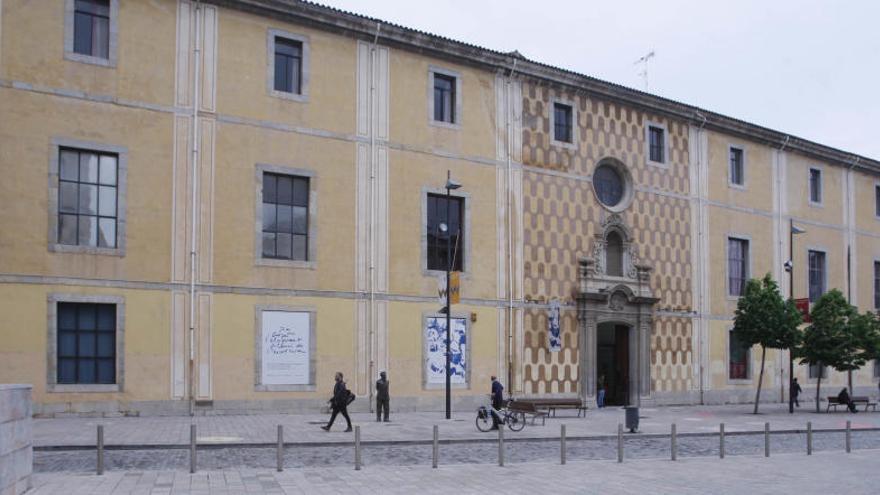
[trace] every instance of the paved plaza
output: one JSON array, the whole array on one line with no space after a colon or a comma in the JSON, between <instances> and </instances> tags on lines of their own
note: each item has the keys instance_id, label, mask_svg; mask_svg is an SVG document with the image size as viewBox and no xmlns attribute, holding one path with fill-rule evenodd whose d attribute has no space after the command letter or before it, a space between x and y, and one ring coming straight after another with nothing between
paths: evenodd
<instances>
[{"instance_id":1,"label":"paved plaza","mask_svg":"<svg viewBox=\"0 0 880 495\"><path fill-rule=\"evenodd\" d=\"M613 461L574 462L563 465L548 463L511 464L504 467L477 465L442 466L438 469L422 466L368 467L358 472L349 467L333 467L287 470L280 473L269 469L233 469L200 472L192 475L185 471L139 471L109 472L102 476L90 474L34 474L34 495L62 493L66 495L89 494L192 494L215 493L333 494L346 493L369 494L449 493L451 489L456 493L618 493L735 494L742 493L751 495L787 493L810 494L845 493L849 494L876 493L880 486L880 475L877 471L879 450L867 450L850 453L817 453L811 456L791 454L770 457L744 456L724 458L688 458L673 462L666 460L636 460L619 464Z\"/></svg>"}]
</instances>

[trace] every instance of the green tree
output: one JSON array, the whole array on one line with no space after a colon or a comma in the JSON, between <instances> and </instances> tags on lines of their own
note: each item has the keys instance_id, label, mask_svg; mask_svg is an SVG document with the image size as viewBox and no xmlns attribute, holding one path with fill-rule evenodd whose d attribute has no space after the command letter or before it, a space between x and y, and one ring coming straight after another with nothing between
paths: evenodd
<instances>
[{"instance_id":1,"label":"green tree","mask_svg":"<svg viewBox=\"0 0 880 495\"><path fill-rule=\"evenodd\" d=\"M880 359L880 319L872 312L867 311L862 314L857 314L850 320L851 333L856 343L857 350L860 354L862 366L870 361ZM852 396L852 370L849 369L848 384Z\"/></svg>"},{"instance_id":2,"label":"green tree","mask_svg":"<svg viewBox=\"0 0 880 495\"><path fill-rule=\"evenodd\" d=\"M761 364L754 408L754 414L758 413L759 402L764 372L766 352L766 348L781 349L792 349L797 347L801 336L798 327L803 318L792 300L787 301L782 298L777 284L768 273L761 280L752 279L747 282L743 296L739 299L735 315L733 331L738 341L750 346L761 345Z\"/></svg>"}]
</instances>

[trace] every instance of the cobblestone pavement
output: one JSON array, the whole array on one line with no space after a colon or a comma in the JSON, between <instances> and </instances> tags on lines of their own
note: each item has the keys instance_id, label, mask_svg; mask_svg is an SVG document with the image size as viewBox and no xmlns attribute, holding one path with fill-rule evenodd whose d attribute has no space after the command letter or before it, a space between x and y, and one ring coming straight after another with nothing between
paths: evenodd
<instances>
[{"instance_id":1,"label":"cobblestone pavement","mask_svg":"<svg viewBox=\"0 0 880 495\"><path fill-rule=\"evenodd\" d=\"M242 468L217 471L203 471L192 475L184 471L127 471L109 472L103 476L54 473L34 474L34 494L147 494L154 495L217 493L331 494L348 493L368 494L448 493L453 486L456 494L483 493L573 493L634 494L657 493L696 494L764 494L795 493L802 495L838 493L856 494L877 492L880 482L877 466L878 450L865 450L848 454L837 452L820 452L811 456L792 454L777 455L768 459L758 456L738 456L727 458L685 458L675 462L664 460L637 460L620 464L613 461L575 461L565 465L546 463L511 464L501 467L472 464L442 466L438 469L422 466L368 466L359 472L347 467L310 468L277 472L273 470Z\"/></svg>"},{"instance_id":2,"label":"cobblestone pavement","mask_svg":"<svg viewBox=\"0 0 880 495\"><path fill-rule=\"evenodd\" d=\"M164 470L189 469L189 451L185 449L111 450L105 452L105 471L136 470ZM197 458L198 470L215 470L231 468L273 468L276 464L276 450L272 448L246 448L225 447L198 450ZM365 445L362 449L362 461L365 466L430 466L432 459L431 444L404 444L391 445ZM350 445L329 444L325 446L289 447L285 449L284 464L285 468L306 468L353 465L355 449ZM69 472L92 473L96 471L96 452L92 450L72 451L38 451L34 453L34 472ZM439 446L439 464L497 464L499 450L496 441L445 444ZM558 440L505 441L504 451L505 461L512 463L545 462L559 461L560 445ZM566 455L569 460L608 460L617 458L617 440L609 437L585 440L567 440ZM624 450L626 458L670 458L670 438L641 437L637 435L625 437ZM677 439L679 457L718 457L720 448L718 435L694 437L686 436ZM725 435L725 456L764 455L764 439L762 435ZM806 453L806 434L771 434L771 455L786 453ZM839 432L820 433L813 434L813 452L844 451L845 435ZM856 450L880 449L880 431L854 432L851 447Z\"/></svg>"},{"instance_id":3,"label":"cobblestone pavement","mask_svg":"<svg viewBox=\"0 0 880 495\"><path fill-rule=\"evenodd\" d=\"M313 443L352 442L352 435L342 433L344 423L335 425L335 431L328 434L318 428L329 416L321 414L262 414L236 416L79 418L77 417L34 420L34 446L95 445L96 424L105 425L105 445L149 445L188 444L190 423L196 423L199 444L275 443L276 425L283 424L287 441ZM645 408L640 409L640 432L668 434L671 423L676 423L678 431L700 433L717 432L719 423L724 423L727 432L763 430L764 422L770 422L773 430L803 430L809 420L815 429L844 428L847 420L851 420L853 428L880 428L880 412L862 412L855 414L844 412L816 414L807 403L792 415L788 415L787 404L762 404L760 415L751 415L752 405L700 406ZM429 440L432 436L432 425L439 424L441 439L480 439L489 436L474 429L474 411L459 411L454 413L453 420L444 420L442 412L393 413L391 423L376 423L371 413L353 413L351 419L362 427L362 440L367 441L400 441ZM584 418L576 418L572 411L561 411L559 418L549 418L544 426L528 426L521 432L507 432L510 438L551 438L559 436L559 425L565 423L570 437L616 434L618 423L624 422L624 411L619 408L607 408L602 410L590 409Z\"/></svg>"}]
</instances>

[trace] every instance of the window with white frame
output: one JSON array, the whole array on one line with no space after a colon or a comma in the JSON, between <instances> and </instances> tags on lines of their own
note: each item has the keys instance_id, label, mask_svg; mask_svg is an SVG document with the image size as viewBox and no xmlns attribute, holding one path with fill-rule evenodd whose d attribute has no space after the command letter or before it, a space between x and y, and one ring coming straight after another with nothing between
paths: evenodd
<instances>
[{"instance_id":1,"label":"window with white frame","mask_svg":"<svg viewBox=\"0 0 880 495\"><path fill-rule=\"evenodd\" d=\"M822 203L823 186L822 183L822 170L815 168L810 168L809 173L809 195L811 203L820 204Z\"/></svg>"},{"instance_id":2,"label":"window with white frame","mask_svg":"<svg viewBox=\"0 0 880 495\"><path fill-rule=\"evenodd\" d=\"M810 302L814 302L826 292L826 253L821 251L808 250L808 270L809 298Z\"/></svg>"},{"instance_id":3,"label":"window with white frame","mask_svg":"<svg viewBox=\"0 0 880 495\"><path fill-rule=\"evenodd\" d=\"M742 148L734 147L729 147L729 179L731 184L739 186L743 186L745 182L744 177L745 170L744 169L744 151Z\"/></svg>"},{"instance_id":4,"label":"window with white frame","mask_svg":"<svg viewBox=\"0 0 880 495\"><path fill-rule=\"evenodd\" d=\"M728 260L728 290L729 295L738 297L743 295L746 283L749 277L749 240L729 237L727 250Z\"/></svg>"}]
</instances>

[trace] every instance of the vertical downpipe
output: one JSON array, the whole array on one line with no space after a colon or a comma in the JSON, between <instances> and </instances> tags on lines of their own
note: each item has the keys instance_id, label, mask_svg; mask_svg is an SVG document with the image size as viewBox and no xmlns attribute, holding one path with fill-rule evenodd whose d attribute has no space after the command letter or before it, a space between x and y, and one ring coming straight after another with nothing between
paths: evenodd
<instances>
[{"instance_id":1,"label":"vertical downpipe","mask_svg":"<svg viewBox=\"0 0 880 495\"><path fill-rule=\"evenodd\" d=\"M512 196L512 127L511 123L512 111L511 81L516 69L517 60L514 61L506 82L505 93L505 100L507 159L506 181L507 197L507 229L508 245L507 249L508 261L508 323L508 341L507 345L508 363L508 386L510 391L508 395L514 390L513 377L513 321L514 317L513 302L513 233Z\"/></svg>"},{"instance_id":2,"label":"vertical downpipe","mask_svg":"<svg viewBox=\"0 0 880 495\"><path fill-rule=\"evenodd\" d=\"M375 363L374 354L377 348L374 341L376 335L375 330L376 323L375 312L375 250L376 244L375 240L377 192L376 177L377 156L375 139L377 114L376 107L376 50L381 24L377 22L375 35L370 51L370 64L369 72L370 82L369 111L370 147L370 211L369 242L370 261L369 272L369 322L367 343L369 360L368 376L365 384L368 391L369 410L373 413L373 390L372 381L375 374Z\"/></svg>"},{"instance_id":3,"label":"vertical downpipe","mask_svg":"<svg viewBox=\"0 0 880 495\"><path fill-rule=\"evenodd\" d=\"M199 2L194 2L195 30L193 57L194 75L193 79L192 120L193 139L192 158L191 220L190 245L190 293L189 316L189 382L190 416L194 415L195 399L195 392L194 379L195 375L194 362L195 353L194 344L195 316L196 286L196 267L197 249L196 234L198 199L199 128L198 111L200 96L200 17L201 7Z\"/></svg>"}]
</instances>

